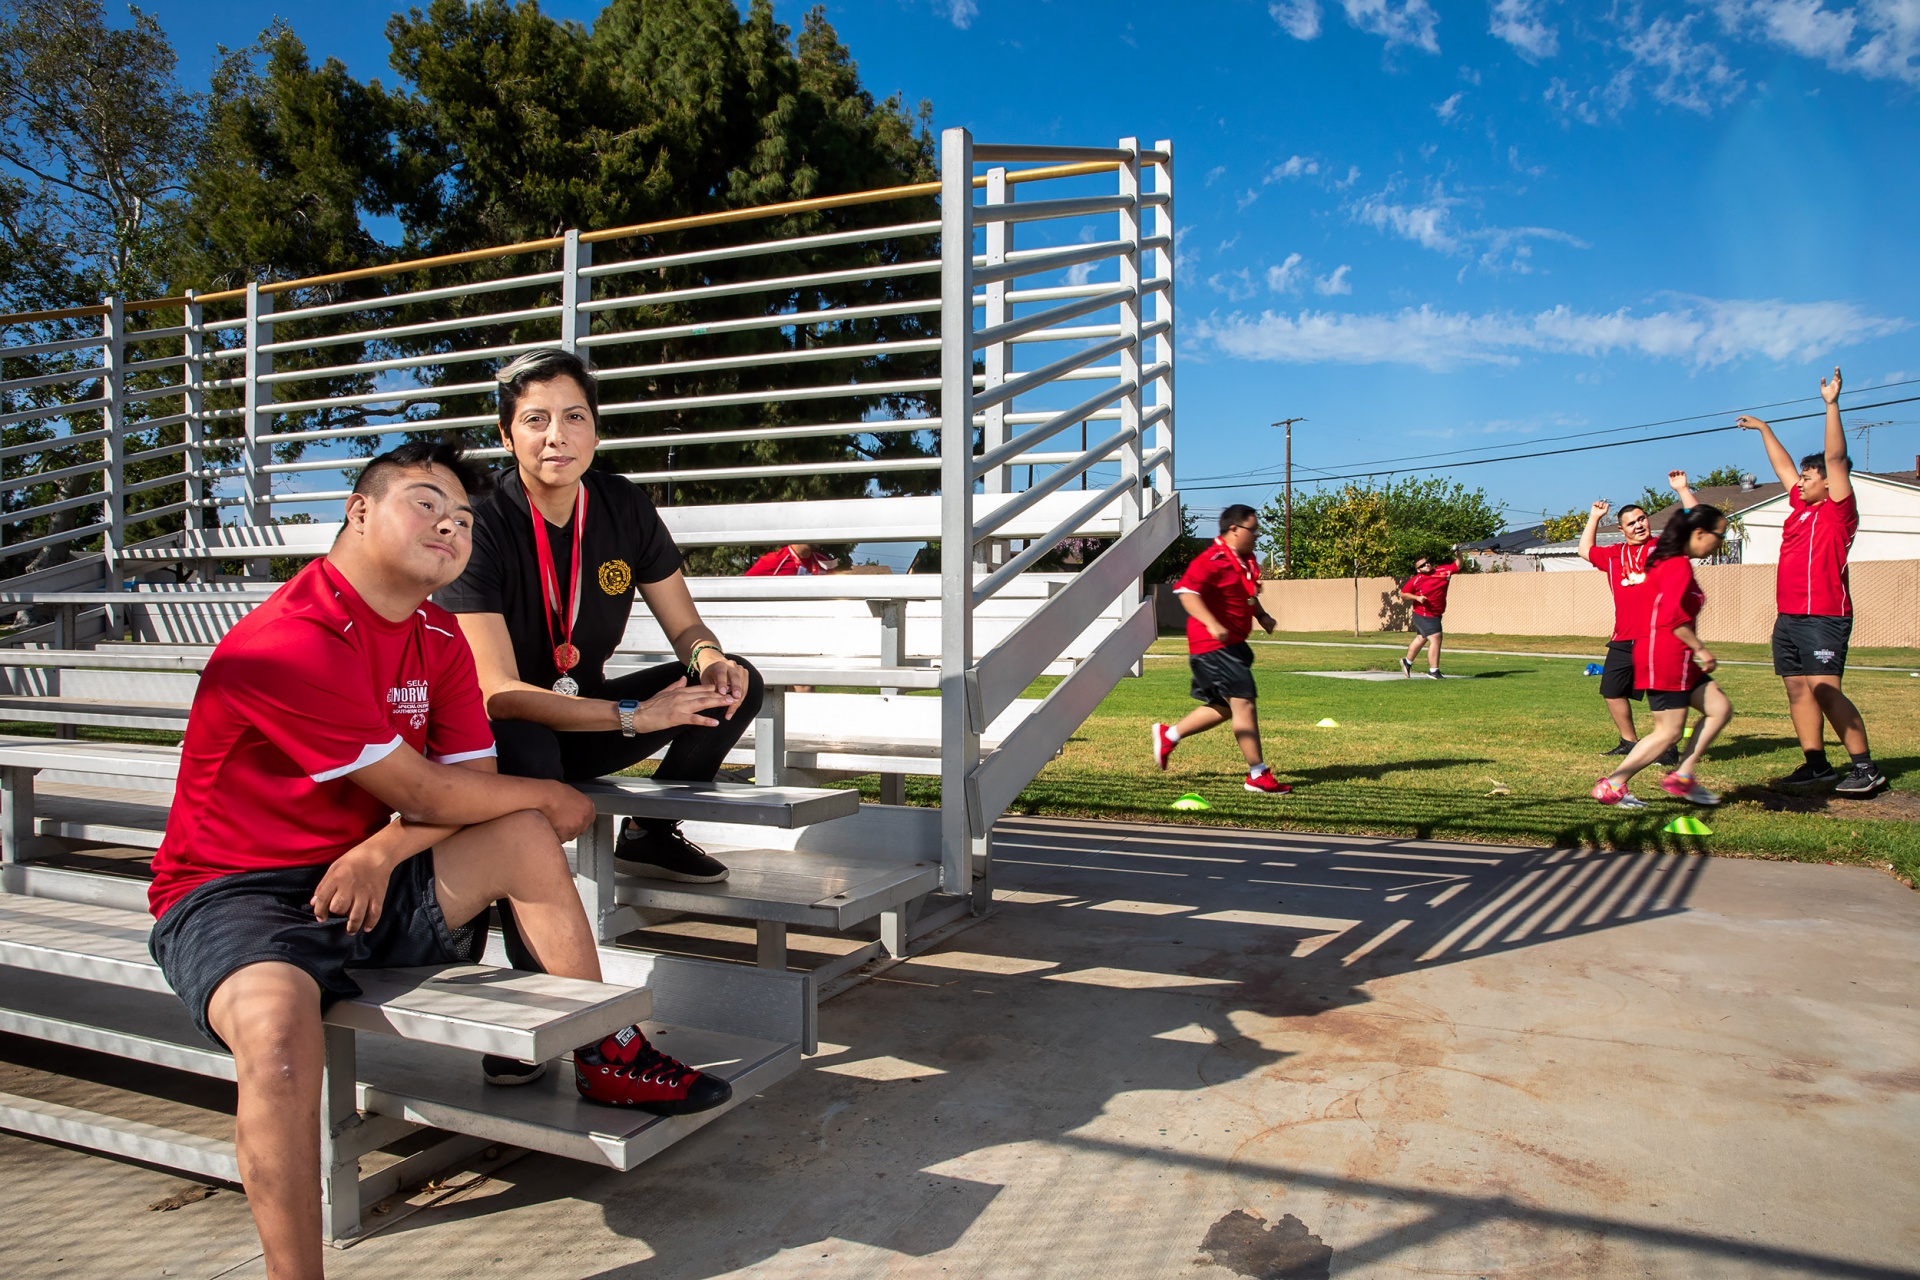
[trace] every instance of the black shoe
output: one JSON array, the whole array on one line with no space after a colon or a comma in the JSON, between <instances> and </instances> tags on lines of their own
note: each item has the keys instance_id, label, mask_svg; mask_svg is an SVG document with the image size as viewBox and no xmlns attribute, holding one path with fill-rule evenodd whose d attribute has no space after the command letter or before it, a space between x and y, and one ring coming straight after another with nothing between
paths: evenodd
<instances>
[{"instance_id":1,"label":"black shoe","mask_svg":"<svg viewBox=\"0 0 1920 1280\"><path fill-rule=\"evenodd\" d=\"M662 828L644 831L629 823L615 849L615 869L623 874L688 883L716 883L728 879L729 869L685 838L677 822Z\"/></svg>"},{"instance_id":2,"label":"black shoe","mask_svg":"<svg viewBox=\"0 0 1920 1280\"><path fill-rule=\"evenodd\" d=\"M531 1063L507 1057L492 1055L482 1055L482 1065L484 1080L491 1085L510 1087L531 1084L543 1077L547 1069L546 1062Z\"/></svg>"},{"instance_id":3,"label":"black shoe","mask_svg":"<svg viewBox=\"0 0 1920 1280\"><path fill-rule=\"evenodd\" d=\"M1411 660L1404 657L1399 660L1406 678L1411 678L1413 673L1413 664Z\"/></svg>"},{"instance_id":4,"label":"black shoe","mask_svg":"<svg viewBox=\"0 0 1920 1280\"><path fill-rule=\"evenodd\" d=\"M1679 766L1681 758L1677 744L1668 748L1658 759L1657 763L1665 767L1674 768Z\"/></svg>"},{"instance_id":5,"label":"black shoe","mask_svg":"<svg viewBox=\"0 0 1920 1280\"><path fill-rule=\"evenodd\" d=\"M1442 673L1437 669L1429 669L1427 676L1431 679L1438 680L1443 678Z\"/></svg>"},{"instance_id":6,"label":"black shoe","mask_svg":"<svg viewBox=\"0 0 1920 1280\"><path fill-rule=\"evenodd\" d=\"M1848 774L1834 789L1834 795L1860 799L1869 798L1888 785L1888 779L1873 765L1853 765Z\"/></svg>"},{"instance_id":7,"label":"black shoe","mask_svg":"<svg viewBox=\"0 0 1920 1280\"><path fill-rule=\"evenodd\" d=\"M1614 747L1600 753L1604 757L1623 757L1629 755L1637 744L1622 739Z\"/></svg>"},{"instance_id":8,"label":"black shoe","mask_svg":"<svg viewBox=\"0 0 1920 1280\"><path fill-rule=\"evenodd\" d=\"M1823 785L1835 782L1840 776L1829 764L1822 762L1821 764L1805 763L1790 774L1778 781L1782 785L1796 787Z\"/></svg>"}]
</instances>

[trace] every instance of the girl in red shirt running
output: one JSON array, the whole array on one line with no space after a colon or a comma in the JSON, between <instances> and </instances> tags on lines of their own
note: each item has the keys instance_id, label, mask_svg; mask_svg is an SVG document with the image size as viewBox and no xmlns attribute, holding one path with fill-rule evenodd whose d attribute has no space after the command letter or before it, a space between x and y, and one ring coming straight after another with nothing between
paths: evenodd
<instances>
[{"instance_id":1,"label":"girl in red shirt running","mask_svg":"<svg viewBox=\"0 0 1920 1280\"><path fill-rule=\"evenodd\" d=\"M1718 805L1720 797L1699 785L1695 773L1707 749L1732 718L1732 704L1710 675L1718 661L1699 639L1694 625L1706 599L1693 574L1690 560L1710 557L1723 543L1728 519L1716 508L1702 503L1671 517L1648 560L1647 579L1636 607L1639 617L1633 629L1636 687L1644 691L1655 725L1613 773L1597 781L1591 793L1600 803L1626 809L1644 809L1648 805L1627 790L1632 777L1680 740L1690 706L1702 712L1687 755L1676 770L1660 780L1663 791L1697 805Z\"/></svg>"}]
</instances>

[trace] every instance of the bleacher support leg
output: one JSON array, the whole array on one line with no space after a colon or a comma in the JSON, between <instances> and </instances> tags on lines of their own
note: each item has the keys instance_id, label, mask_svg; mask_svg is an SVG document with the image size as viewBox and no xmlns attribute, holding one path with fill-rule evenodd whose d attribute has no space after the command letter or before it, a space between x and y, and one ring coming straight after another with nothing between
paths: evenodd
<instances>
[{"instance_id":1,"label":"bleacher support leg","mask_svg":"<svg viewBox=\"0 0 1920 1280\"><path fill-rule=\"evenodd\" d=\"M758 920L756 924L756 963L758 967L783 971L788 968L787 925L780 921Z\"/></svg>"},{"instance_id":2,"label":"bleacher support leg","mask_svg":"<svg viewBox=\"0 0 1920 1280\"><path fill-rule=\"evenodd\" d=\"M904 782L906 777L902 773L880 774L879 803L889 805L902 805L906 803Z\"/></svg>"},{"instance_id":3,"label":"bleacher support leg","mask_svg":"<svg viewBox=\"0 0 1920 1280\"><path fill-rule=\"evenodd\" d=\"M784 688L767 688L764 692L762 703L754 724L755 744L755 784L763 786L779 786L784 782L786 727Z\"/></svg>"},{"instance_id":4,"label":"bleacher support leg","mask_svg":"<svg viewBox=\"0 0 1920 1280\"><path fill-rule=\"evenodd\" d=\"M328 1243L348 1241L360 1233L359 1152L354 1131L359 1125L355 1086L357 1067L353 1030L326 1025L321 1124L322 1231Z\"/></svg>"},{"instance_id":5,"label":"bleacher support leg","mask_svg":"<svg viewBox=\"0 0 1920 1280\"><path fill-rule=\"evenodd\" d=\"M971 899L973 915L983 915L992 908L992 837L989 831L972 838L972 868Z\"/></svg>"},{"instance_id":6,"label":"bleacher support leg","mask_svg":"<svg viewBox=\"0 0 1920 1280\"><path fill-rule=\"evenodd\" d=\"M618 932L610 918L618 909L614 892L615 819L613 815L599 813L591 827L581 832L576 841L576 887L599 942L611 942Z\"/></svg>"},{"instance_id":7,"label":"bleacher support leg","mask_svg":"<svg viewBox=\"0 0 1920 1280\"><path fill-rule=\"evenodd\" d=\"M34 835L34 777L38 769L6 767L0 769L0 862L17 863Z\"/></svg>"}]
</instances>

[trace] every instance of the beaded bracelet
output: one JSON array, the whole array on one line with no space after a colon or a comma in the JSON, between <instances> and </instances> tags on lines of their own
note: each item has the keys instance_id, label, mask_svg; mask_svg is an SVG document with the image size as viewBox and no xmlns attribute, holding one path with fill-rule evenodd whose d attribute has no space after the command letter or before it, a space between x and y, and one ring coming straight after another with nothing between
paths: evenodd
<instances>
[{"instance_id":1,"label":"beaded bracelet","mask_svg":"<svg viewBox=\"0 0 1920 1280\"><path fill-rule=\"evenodd\" d=\"M696 680L700 677L701 671L698 662L698 656L703 649L712 649L717 652L724 652L719 645L711 641L703 640L696 643L691 650L687 664L687 669L690 677Z\"/></svg>"}]
</instances>

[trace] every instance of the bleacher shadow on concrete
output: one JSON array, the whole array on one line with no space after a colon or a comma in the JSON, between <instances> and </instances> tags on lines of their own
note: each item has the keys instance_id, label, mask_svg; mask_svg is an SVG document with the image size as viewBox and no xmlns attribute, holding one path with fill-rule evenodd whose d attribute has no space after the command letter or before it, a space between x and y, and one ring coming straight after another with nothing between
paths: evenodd
<instances>
[{"instance_id":1,"label":"bleacher shadow on concrete","mask_svg":"<svg viewBox=\"0 0 1920 1280\"><path fill-rule=\"evenodd\" d=\"M947 1164L999 1144L1036 1141L1129 1159L1164 1160L1172 1173L1197 1157L1085 1135L1124 1095L1189 1094L1259 1074L1292 1055L1261 1048L1229 1016L1309 1017L1368 1002L1368 980L1684 913L1704 862L1686 855L1513 848L1226 829L1003 818L994 835L1004 879L999 916L831 1007L846 1012L904 986L914 1009L902 1056L861 1060L843 1046L826 1043L796 1087L818 1121L807 1133L751 1108L724 1134L697 1136L663 1163L640 1172L644 1189L539 1156L504 1170L486 1208L455 1204L395 1228L389 1244L505 1209L576 1199L599 1204L608 1230L647 1243L651 1259L592 1273L601 1280L690 1280L723 1274L829 1237L922 1258L954 1246L993 1204L1002 1188L942 1171ZM828 1150L841 1151L843 1195L823 1196L815 1214L767 1222L769 1182L804 1183L807 1165ZM1468 1195L1430 1195L1429 1234L1490 1214L1553 1216L1523 1205ZM1648 1238L1710 1258L1759 1256L1749 1243L1649 1228ZM1003 927L1014 913L1039 913L1045 947L1005 948ZM1116 1018L1130 1023L1124 1057L1072 1052ZM1892 1274L1776 1251L1779 1262L1844 1275ZM1372 1246L1384 1257L1421 1239L1419 1226L1385 1232ZM1391 1186L1322 1178L1357 1194L1399 1195ZM1563 1214L1567 1228L1628 1229L1627 1225ZM990 1096L1024 1077L1051 1081L1019 1096ZM1311 1175L1285 1170L1273 1177L1317 1186Z\"/></svg>"}]
</instances>

